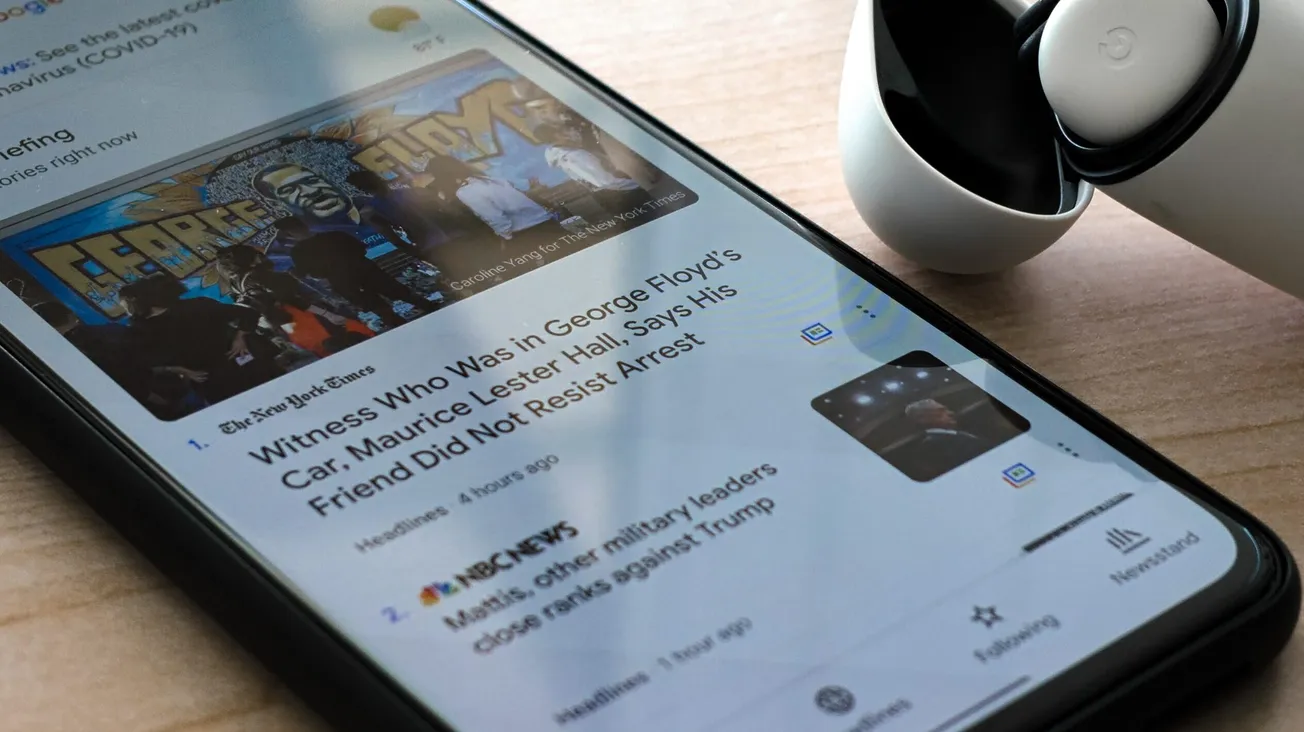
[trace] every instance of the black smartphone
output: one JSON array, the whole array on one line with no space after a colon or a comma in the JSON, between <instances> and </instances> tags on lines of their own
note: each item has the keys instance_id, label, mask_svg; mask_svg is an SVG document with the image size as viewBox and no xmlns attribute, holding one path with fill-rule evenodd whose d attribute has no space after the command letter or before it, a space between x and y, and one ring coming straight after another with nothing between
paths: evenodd
<instances>
[{"instance_id":1,"label":"black smartphone","mask_svg":"<svg viewBox=\"0 0 1304 732\"><path fill-rule=\"evenodd\" d=\"M450 0L255 3L227 0L46 3L8 10L0 24L0 346L6 423L228 629L340 728L400 730L1044 730L1145 728L1210 685L1268 662L1288 639L1299 612L1299 580L1288 550L1258 521L483 6Z\"/></svg>"}]
</instances>

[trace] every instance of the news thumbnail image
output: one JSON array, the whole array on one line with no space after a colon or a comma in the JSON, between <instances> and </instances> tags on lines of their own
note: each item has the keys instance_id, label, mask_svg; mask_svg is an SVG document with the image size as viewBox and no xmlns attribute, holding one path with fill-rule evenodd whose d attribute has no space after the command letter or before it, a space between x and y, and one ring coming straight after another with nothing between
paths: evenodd
<instances>
[{"instance_id":1,"label":"news thumbnail image","mask_svg":"<svg viewBox=\"0 0 1304 732\"><path fill-rule=\"evenodd\" d=\"M177 420L696 202L695 194L535 84L485 52L472 52L432 67L420 79L375 101L348 106L272 140L253 141L245 148L1 240L0 274L8 286L160 419Z\"/></svg>"},{"instance_id":2,"label":"news thumbnail image","mask_svg":"<svg viewBox=\"0 0 1304 732\"><path fill-rule=\"evenodd\" d=\"M927 352L914 352L825 393L811 401L816 411L907 476L918 482L932 481L1030 430L1029 421Z\"/></svg>"}]
</instances>

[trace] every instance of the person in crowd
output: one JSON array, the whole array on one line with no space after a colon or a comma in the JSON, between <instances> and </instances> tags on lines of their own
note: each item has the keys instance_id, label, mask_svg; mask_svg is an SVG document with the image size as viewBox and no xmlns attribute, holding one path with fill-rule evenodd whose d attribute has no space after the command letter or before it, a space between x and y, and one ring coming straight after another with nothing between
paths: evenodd
<instances>
[{"instance_id":1,"label":"person in crowd","mask_svg":"<svg viewBox=\"0 0 1304 732\"><path fill-rule=\"evenodd\" d=\"M574 129L579 137L582 148L600 152L619 170L637 182L643 190L651 191L661 181L663 174L629 147L586 119L573 109L548 93L532 81L521 77L512 82L512 92L533 126L550 126Z\"/></svg>"},{"instance_id":2,"label":"person in crowd","mask_svg":"<svg viewBox=\"0 0 1304 732\"><path fill-rule=\"evenodd\" d=\"M291 344L318 357L325 357L376 335L372 330L358 320L333 312L309 297L301 282L289 273L276 271L270 259L253 247L238 245L222 251L217 260L218 271L230 285L237 303L251 307L259 312L268 326L279 332Z\"/></svg>"},{"instance_id":3,"label":"person in crowd","mask_svg":"<svg viewBox=\"0 0 1304 732\"><path fill-rule=\"evenodd\" d=\"M916 444L916 455L929 464L952 466L958 466L986 452L991 447L988 443L972 433L961 430L955 412L945 405L933 399L924 399L909 404L905 409L905 417L921 431L921 438Z\"/></svg>"},{"instance_id":4,"label":"person in crowd","mask_svg":"<svg viewBox=\"0 0 1304 732\"><path fill-rule=\"evenodd\" d=\"M398 305L405 304L411 307L413 317L424 315L425 311L420 305L424 298L390 274L369 257L366 245L359 239L346 231L331 230L315 233L294 216L276 221L278 245L289 249L289 258L295 273L324 280L334 293L347 301L358 310L375 314L388 328L396 327L408 322L398 311Z\"/></svg>"},{"instance_id":5,"label":"person in crowd","mask_svg":"<svg viewBox=\"0 0 1304 732\"><path fill-rule=\"evenodd\" d=\"M427 187L417 187L404 184L391 184L370 171L360 171L350 176L349 183L373 196L368 205L374 219L390 223L419 245L422 258L439 272L441 285L459 277L457 273L474 273L480 268L497 262L501 257L500 247L489 250L484 243L499 241L495 232L457 197L455 183L436 181ZM444 286L445 296L466 295L465 291L454 291Z\"/></svg>"},{"instance_id":6,"label":"person in crowd","mask_svg":"<svg viewBox=\"0 0 1304 732\"><path fill-rule=\"evenodd\" d=\"M535 130L536 137L546 145L545 158L549 165L563 172L570 178L586 186L593 194L599 205L612 214L633 212L651 200L650 196L636 181L616 170L607 159L583 147L580 133L572 127L563 127L544 125Z\"/></svg>"},{"instance_id":7,"label":"person in crowd","mask_svg":"<svg viewBox=\"0 0 1304 732\"><path fill-rule=\"evenodd\" d=\"M396 237L412 244L414 256L425 259L425 253L451 239L440 220L438 207L432 205L432 196L424 195L424 191L401 184L396 187L372 171L360 170L349 175L347 182L353 187L366 193L370 198L364 202L361 216L379 229L395 231Z\"/></svg>"},{"instance_id":8,"label":"person in crowd","mask_svg":"<svg viewBox=\"0 0 1304 732\"><path fill-rule=\"evenodd\" d=\"M511 242L525 249L553 242L568 234L550 207L531 197L507 181L491 178L469 165L449 156L434 158L427 169L441 185L449 185L457 199L478 216L504 242Z\"/></svg>"},{"instance_id":9,"label":"person in crowd","mask_svg":"<svg viewBox=\"0 0 1304 732\"><path fill-rule=\"evenodd\" d=\"M585 147L590 149L600 147L600 132L598 128L573 109L545 91L532 81L523 77L519 77L511 82L513 95L524 111L524 116L532 127L547 126L569 127L577 130Z\"/></svg>"},{"instance_id":10,"label":"person in crowd","mask_svg":"<svg viewBox=\"0 0 1304 732\"><path fill-rule=\"evenodd\" d=\"M186 383L173 379L161 378L138 359L132 330L128 326L114 322L97 325L86 325L62 302L52 300L34 304L32 309L60 334L126 391L161 418L170 419L182 416L189 411L185 405L194 406L193 392Z\"/></svg>"},{"instance_id":11,"label":"person in crowd","mask_svg":"<svg viewBox=\"0 0 1304 732\"><path fill-rule=\"evenodd\" d=\"M186 289L179 281L165 274L156 274L124 285L119 292L120 300L129 317L137 358L155 373L175 376L189 382L210 406L275 379L286 373L277 359L280 351L270 339L258 333L259 313L251 308L229 304L205 297L185 298Z\"/></svg>"},{"instance_id":12,"label":"person in crowd","mask_svg":"<svg viewBox=\"0 0 1304 732\"><path fill-rule=\"evenodd\" d=\"M642 189L650 192L663 180L664 174L644 158L618 139L598 128L597 133L597 143L607 159L620 171L637 182Z\"/></svg>"}]
</instances>

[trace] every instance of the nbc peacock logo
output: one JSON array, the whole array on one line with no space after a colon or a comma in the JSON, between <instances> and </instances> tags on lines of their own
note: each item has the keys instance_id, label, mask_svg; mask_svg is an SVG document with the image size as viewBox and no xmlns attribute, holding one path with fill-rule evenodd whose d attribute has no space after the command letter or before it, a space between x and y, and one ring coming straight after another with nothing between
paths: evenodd
<instances>
[{"instance_id":1,"label":"nbc peacock logo","mask_svg":"<svg viewBox=\"0 0 1304 732\"><path fill-rule=\"evenodd\" d=\"M442 600L452 596L460 592L462 588L451 583L433 583L423 588L419 596L419 599L422 605L428 607L439 604Z\"/></svg>"}]
</instances>

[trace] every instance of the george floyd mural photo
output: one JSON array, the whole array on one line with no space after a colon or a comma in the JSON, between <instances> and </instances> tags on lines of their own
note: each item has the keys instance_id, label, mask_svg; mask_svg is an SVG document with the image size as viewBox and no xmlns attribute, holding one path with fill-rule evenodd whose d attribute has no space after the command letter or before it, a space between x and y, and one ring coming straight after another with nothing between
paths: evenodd
<instances>
[{"instance_id":1,"label":"george floyd mural photo","mask_svg":"<svg viewBox=\"0 0 1304 732\"><path fill-rule=\"evenodd\" d=\"M235 146L236 150L156 179L145 178L124 192L0 240L0 280L159 419L179 419L663 216L695 203L696 195L531 81L485 52L470 52L430 67L398 88L373 90L363 102L344 102L287 133Z\"/></svg>"}]
</instances>

